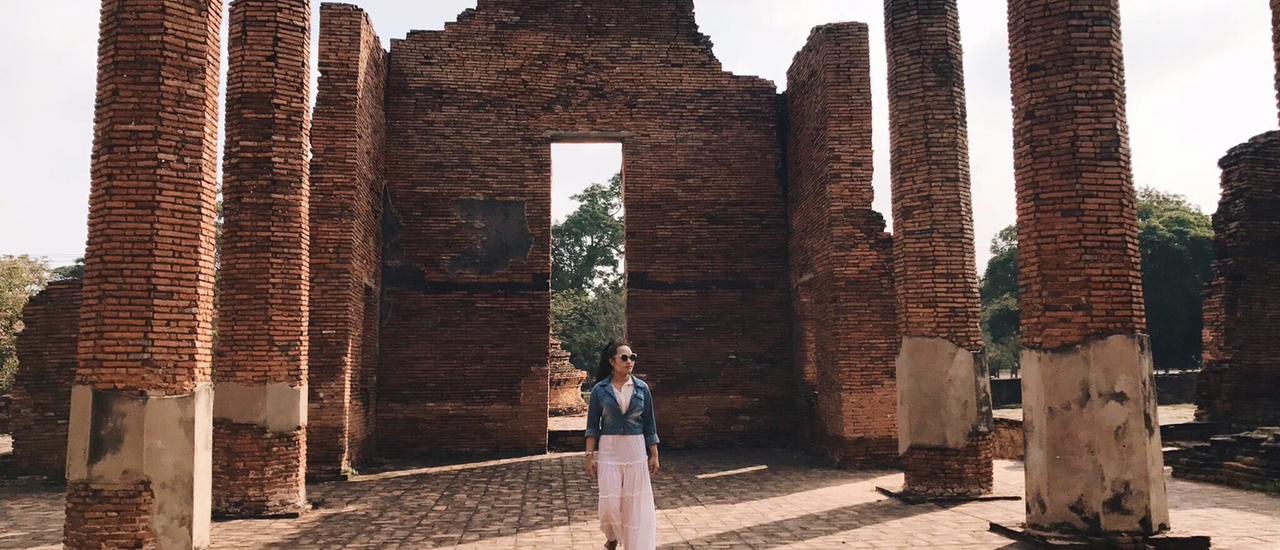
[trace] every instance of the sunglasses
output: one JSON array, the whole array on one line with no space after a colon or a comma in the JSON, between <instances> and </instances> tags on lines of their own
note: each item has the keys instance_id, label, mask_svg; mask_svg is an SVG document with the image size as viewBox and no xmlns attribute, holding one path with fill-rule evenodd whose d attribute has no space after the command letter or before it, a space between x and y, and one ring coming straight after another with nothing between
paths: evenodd
<instances>
[{"instance_id":1,"label":"sunglasses","mask_svg":"<svg viewBox=\"0 0 1280 550\"><path fill-rule=\"evenodd\" d=\"M620 360L624 362L634 362L638 360L638 355L634 354L629 355L623 354L619 356Z\"/></svg>"}]
</instances>

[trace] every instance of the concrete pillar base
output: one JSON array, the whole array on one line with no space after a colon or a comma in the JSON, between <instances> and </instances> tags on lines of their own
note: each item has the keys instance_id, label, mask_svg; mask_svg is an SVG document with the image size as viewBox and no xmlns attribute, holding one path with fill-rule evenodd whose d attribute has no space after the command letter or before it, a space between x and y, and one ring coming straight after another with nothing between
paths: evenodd
<instances>
[{"instance_id":1,"label":"concrete pillar base","mask_svg":"<svg viewBox=\"0 0 1280 550\"><path fill-rule=\"evenodd\" d=\"M1053 351L1025 349L1021 353L1026 451L1027 530L1038 534L1078 534L1094 536L1152 535L1166 531L1169 525L1151 352L1146 334L1132 333L1091 340L1079 346Z\"/></svg>"},{"instance_id":2,"label":"concrete pillar base","mask_svg":"<svg viewBox=\"0 0 1280 550\"><path fill-rule=\"evenodd\" d=\"M906 482L903 492L917 495L974 497L990 493L993 485L991 432L993 427L990 385L985 355L962 348L943 338L931 337L904 337L896 357L899 421L899 446Z\"/></svg>"},{"instance_id":3,"label":"concrete pillar base","mask_svg":"<svg viewBox=\"0 0 1280 550\"><path fill-rule=\"evenodd\" d=\"M184 396L149 396L77 385L72 390L67 462L68 510L65 532L67 549L98 548L125 525L135 529L129 540L152 541L159 550L202 549L209 545L210 522L213 385L204 382ZM131 522L119 515L137 515Z\"/></svg>"}]
</instances>

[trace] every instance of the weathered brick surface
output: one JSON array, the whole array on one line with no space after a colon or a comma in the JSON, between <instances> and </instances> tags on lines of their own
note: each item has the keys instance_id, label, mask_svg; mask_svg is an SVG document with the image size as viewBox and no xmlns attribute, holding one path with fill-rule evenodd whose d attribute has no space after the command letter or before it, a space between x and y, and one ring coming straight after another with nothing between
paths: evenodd
<instances>
[{"instance_id":1,"label":"weathered brick surface","mask_svg":"<svg viewBox=\"0 0 1280 550\"><path fill-rule=\"evenodd\" d=\"M894 231L894 257L898 328L900 337L940 338L974 354L983 349L974 244L963 64L957 4L956 0L884 0L887 60ZM936 494L980 494L991 489L991 434L976 434L963 449L925 448L914 442L903 455L908 491ZM948 364L919 365L935 384L965 384L966 380L949 377ZM965 404L913 403L914 414L944 415ZM966 406L979 408L978 415L990 415L990 409L970 400ZM969 377L987 376L984 364ZM938 417L933 424L949 421ZM905 400L918 398L904 393Z\"/></svg>"},{"instance_id":2,"label":"weathered brick surface","mask_svg":"<svg viewBox=\"0 0 1280 550\"><path fill-rule=\"evenodd\" d=\"M80 317L80 280L64 280L50 283L48 287L32 298L23 309L24 330L17 337L17 350L19 364L12 393L13 473L20 475L39 475L62 479L65 468L72 382L76 372Z\"/></svg>"},{"instance_id":3,"label":"weathered brick surface","mask_svg":"<svg viewBox=\"0 0 1280 550\"><path fill-rule=\"evenodd\" d=\"M1010 59L1014 105L1014 157L1018 215L1019 271L1022 343L1030 349L1052 350L1080 344L1091 338L1145 331L1137 231L1137 212L1125 113L1125 93L1117 0L1087 0L1069 3L1052 0L1012 0L1009 5ZM1072 28L1069 41L1057 29Z\"/></svg>"},{"instance_id":4,"label":"weathered brick surface","mask_svg":"<svg viewBox=\"0 0 1280 550\"><path fill-rule=\"evenodd\" d=\"M390 454L450 451L542 451L546 444L550 247L550 144L584 138L622 141L627 215L628 338L643 359L637 368L655 390L659 432L667 445L744 445L781 442L789 436L792 380L788 355L785 210L779 178L780 156L776 91L768 81L725 73L694 22L692 1L483 0L441 31L417 32L393 42L387 100L389 213L386 264L386 320L380 341L379 452Z\"/></svg>"},{"instance_id":5,"label":"weathered brick surface","mask_svg":"<svg viewBox=\"0 0 1280 550\"><path fill-rule=\"evenodd\" d=\"M213 488L212 493L214 515L224 517L259 517L300 512L305 506L305 476L306 430L276 433L258 425L235 423L217 418L214 422Z\"/></svg>"},{"instance_id":6,"label":"weathered brick surface","mask_svg":"<svg viewBox=\"0 0 1280 550\"><path fill-rule=\"evenodd\" d=\"M135 0L103 0L102 8L95 143L91 167L92 181L83 285L78 384L157 395L182 395L210 379L214 272L216 168L221 1Z\"/></svg>"},{"instance_id":7,"label":"weathered brick surface","mask_svg":"<svg viewBox=\"0 0 1280 550\"><path fill-rule=\"evenodd\" d=\"M81 298L81 315L76 383L101 389L158 396L184 396L210 380L213 304L219 71L222 0L102 0L98 76L87 244ZM154 544L150 488L145 480L134 486L119 486L103 481L69 483L65 530L66 548L146 548ZM112 419L98 418L99 425Z\"/></svg>"},{"instance_id":8,"label":"weathered brick surface","mask_svg":"<svg viewBox=\"0 0 1280 550\"><path fill-rule=\"evenodd\" d=\"M1172 476L1180 478L1221 484L1242 488L1275 492L1280 485L1280 428L1271 427L1237 434L1214 436L1209 441L1192 443L1187 449L1179 451L1176 458L1172 460Z\"/></svg>"},{"instance_id":9,"label":"weathered brick surface","mask_svg":"<svg viewBox=\"0 0 1280 550\"><path fill-rule=\"evenodd\" d=\"M1023 460L1025 455L1025 440L1022 421L1018 419L995 418L992 436L992 457L996 459L1013 460Z\"/></svg>"},{"instance_id":10,"label":"weathered brick surface","mask_svg":"<svg viewBox=\"0 0 1280 550\"><path fill-rule=\"evenodd\" d=\"M112 485L82 482L72 482L68 484L66 498L66 514L63 545L66 549L130 549L149 550L157 548L157 541L151 526L154 497L149 482L141 481L133 484Z\"/></svg>"},{"instance_id":11,"label":"weathered brick surface","mask_svg":"<svg viewBox=\"0 0 1280 550\"><path fill-rule=\"evenodd\" d=\"M383 152L385 140L384 90L386 55L367 15L356 7L343 4L322 4L320 16L319 81L311 138L312 154L310 216L310 267L311 271L308 428L307 439L309 475L336 476L342 467L361 463L371 442L372 428L367 420L375 402L375 370L368 367L377 350L368 350L376 339L377 320L376 307L380 289L380 220L383 198Z\"/></svg>"},{"instance_id":12,"label":"weathered brick surface","mask_svg":"<svg viewBox=\"0 0 1280 550\"><path fill-rule=\"evenodd\" d=\"M993 470L994 440L992 432L973 436L964 449L927 448L913 448L902 454L902 466L905 477L905 490L932 495L961 496L977 496L990 493L993 487Z\"/></svg>"},{"instance_id":13,"label":"weathered brick surface","mask_svg":"<svg viewBox=\"0 0 1280 550\"><path fill-rule=\"evenodd\" d=\"M1222 193L1218 209L1214 215L1215 243L1214 278L1208 286L1204 308L1204 364L1197 386L1199 416L1208 420L1247 427L1280 424L1280 341L1276 337L1280 332L1280 184L1280 133L1272 130L1232 149L1220 160Z\"/></svg>"},{"instance_id":14,"label":"weathered brick surface","mask_svg":"<svg viewBox=\"0 0 1280 550\"><path fill-rule=\"evenodd\" d=\"M307 382L308 333L309 243L310 21L310 0L234 0L230 6L223 195L224 222L221 253L217 382L249 386L287 385L304 386ZM295 511L304 504L305 434L302 428L284 434L272 433L258 426L215 419L213 477L215 514L258 515Z\"/></svg>"},{"instance_id":15,"label":"weathered brick surface","mask_svg":"<svg viewBox=\"0 0 1280 550\"><path fill-rule=\"evenodd\" d=\"M795 361L802 372L815 372L820 449L836 461L850 464L894 461L897 455L897 405L894 361L897 347L891 253L892 243L882 216L872 210L871 88L868 28L859 22L817 26L789 69L787 90L790 249Z\"/></svg>"}]
</instances>

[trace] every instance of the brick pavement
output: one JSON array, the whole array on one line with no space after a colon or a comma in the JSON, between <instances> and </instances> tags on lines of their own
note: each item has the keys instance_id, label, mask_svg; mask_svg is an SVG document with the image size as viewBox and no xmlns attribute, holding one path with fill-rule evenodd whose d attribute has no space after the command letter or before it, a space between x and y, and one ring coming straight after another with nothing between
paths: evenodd
<instances>
[{"instance_id":1,"label":"brick pavement","mask_svg":"<svg viewBox=\"0 0 1280 550\"><path fill-rule=\"evenodd\" d=\"M875 493L874 486L901 484L901 473L840 471L815 466L788 451L672 452L664 454L664 470L655 480L659 517L660 550L728 549L889 549L1024 550L1023 546L987 532L987 521L1019 521L1023 512L1022 502L996 501L949 507L903 505ZM601 541L594 519L593 485L580 473L580 456L562 454L366 475L356 481L313 484L307 490L320 507L300 519L240 520L213 524L215 549L520 549L598 549ZM1215 550L1280 550L1280 497L1172 479L1168 481L1173 525L1181 532L1212 535ZM58 548L62 519L62 494L58 489L9 485L0 488L0 549L44 550ZM996 461L996 493L1020 493L1022 485L1021 462Z\"/></svg>"}]
</instances>

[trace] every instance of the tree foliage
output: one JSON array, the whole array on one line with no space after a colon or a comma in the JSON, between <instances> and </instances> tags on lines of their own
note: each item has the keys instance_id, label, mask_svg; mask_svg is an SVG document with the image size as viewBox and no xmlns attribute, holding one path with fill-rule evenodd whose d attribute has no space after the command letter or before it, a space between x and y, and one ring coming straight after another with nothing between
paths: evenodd
<instances>
[{"instance_id":1,"label":"tree foliage","mask_svg":"<svg viewBox=\"0 0 1280 550\"><path fill-rule=\"evenodd\" d=\"M1202 291L1212 275L1213 233L1211 219L1181 196L1143 187L1138 193L1139 234L1142 263L1142 276L1147 322L1155 365L1159 370L1190 369L1199 367L1202 351ZM1016 371L1020 351L1016 227L1008 226L991 241L992 254L980 283L982 303L982 327L992 371L1005 370Z\"/></svg>"},{"instance_id":2,"label":"tree foliage","mask_svg":"<svg viewBox=\"0 0 1280 550\"><path fill-rule=\"evenodd\" d=\"M570 353L570 361L578 368L594 374L598 352L608 341L622 338L625 315L625 291L622 269L624 249L624 228L622 215L621 174L617 174L606 183L594 183L572 198L580 203L576 210L552 228L552 284L551 321L553 334L561 340L563 349Z\"/></svg>"},{"instance_id":3,"label":"tree foliage","mask_svg":"<svg viewBox=\"0 0 1280 550\"><path fill-rule=\"evenodd\" d=\"M42 289L52 276L48 265L44 260L22 256L0 256L0 393L7 393L12 385L13 377L17 370L16 337L23 327L21 320L23 308L31 297Z\"/></svg>"}]
</instances>

